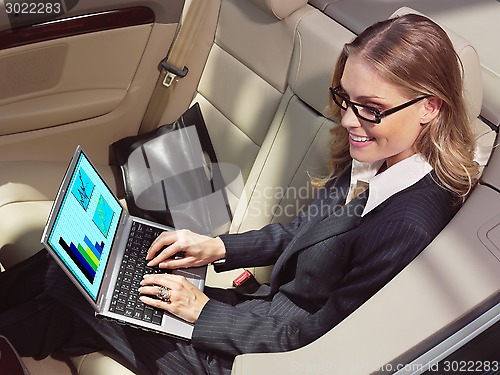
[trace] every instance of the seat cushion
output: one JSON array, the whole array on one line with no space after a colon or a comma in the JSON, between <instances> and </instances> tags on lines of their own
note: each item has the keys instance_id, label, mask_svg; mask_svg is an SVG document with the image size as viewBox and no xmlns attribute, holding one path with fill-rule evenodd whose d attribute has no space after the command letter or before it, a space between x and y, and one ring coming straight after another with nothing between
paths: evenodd
<instances>
[{"instance_id":1,"label":"seat cushion","mask_svg":"<svg viewBox=\"0 0 500 375\"><path fill-rule=\"evenodd\" d=\"M68 162L18 161L0 162L1 173L0 178L0 263L7 268L33 254L42 248L40 241L49 213L68 164ZM113 190L116 191L115 179L110 166L97 166L100 172Z\"/></svg>"},{"instance_id":2,"label":"seat cushion","mask_svg":"<svg viewBox=\"0 0 500 375\"><path fill-rule=\"evenodd\" d=\"M108 353L96 352L84 356L72 357L71 361L75 367L78 375L92 375L101 374L124 375L135 375L132 371L124 365L117 361L118 360Z\"/></svg>"}]
</instances>

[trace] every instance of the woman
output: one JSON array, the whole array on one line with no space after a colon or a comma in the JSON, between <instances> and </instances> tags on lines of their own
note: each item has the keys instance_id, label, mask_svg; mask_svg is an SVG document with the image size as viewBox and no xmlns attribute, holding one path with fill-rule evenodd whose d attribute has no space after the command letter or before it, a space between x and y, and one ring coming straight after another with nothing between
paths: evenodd
<instances>
[{"instance_id":1,"label":"woman","mask_svg":"<svg viewBox=\"0 0 500 375\"><path fill-rule=\"evenodd\" d=\"M97 350L108 350L120 353L140 374L169 373L229 373L235 356L241 353L287 351L304 345L323 335L362 304L408 264L445 226L477 182L478 169L473 160L474 143L463 100L460 64L448 36L435 24L422 16L408 15L373 25L345 47L335 67L330 90L332 115L341 121L333 130L331 176L313 181L321 188L318 197L306 212L287 225L271 224L258 231L210 238L187 231L165 232L156 239L148 252L149 265L170 268L202 265L216 261L216 271L274 264L270 285L263 285L253 294L207 288L204 294L181 277L170 275L149 275L144 278L140 291L144 303L167 310L194 324L192 342L180 341L95 319L92 310L51 259L42 252L0 276L0 298L10 303L0 309L0 333L9 337L22 355L45 356L55 350L70 354L82 354ZM170 259L179 251L186 255L180 259ZM43 327L43 334L27 336L23 332L39 332Z\"/></svg>"}]
</instances>

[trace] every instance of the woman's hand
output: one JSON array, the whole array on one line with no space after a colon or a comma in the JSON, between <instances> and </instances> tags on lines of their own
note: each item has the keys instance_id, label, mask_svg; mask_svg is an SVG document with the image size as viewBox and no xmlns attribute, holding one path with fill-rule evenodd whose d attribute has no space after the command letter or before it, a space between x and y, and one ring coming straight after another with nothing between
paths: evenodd
<instances>
[{"instance_id":1,"label":"woman's hand","mask_svg":"<svg viewBox=\"0 0 500 375\"><path fill-rule=\"evenodd\" d=\"M167 268L171 269L202 266L225 257L225 247L223 241L219 238L214 238L207 236L196 234L188 230L180 230L176 231L168 231L164 232L157 237L148 251L146 259L151 267L158 266L161 268ZM175 256L178 254L182 256Z\"/></svg>"},{"instance_id":2,"label":"woman's hand","mask_svg":"<svg viewBox=\"0 0 500 375\"><path fill-rule=\"evenodd\" d=\"M169 274L158 274L154 275L145 275L138 292L144 295L140 297L141 301L148 305L165 310L191 323L196 322L203 308L209 299L206 295L182 276ZM162 293L160 288L163 288L163 296ZM162 297L161 300L156 298Z\"/></svg>"}]
</instances>

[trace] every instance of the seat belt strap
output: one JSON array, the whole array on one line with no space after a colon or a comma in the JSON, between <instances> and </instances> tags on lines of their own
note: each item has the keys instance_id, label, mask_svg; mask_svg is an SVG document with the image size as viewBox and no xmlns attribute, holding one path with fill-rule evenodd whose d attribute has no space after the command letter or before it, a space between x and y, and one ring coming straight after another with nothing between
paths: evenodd
<instances>
[{"instance_id":1,"label":"seat belt strap","mask_svg":"<svg viewBox=\"0 0 500 375\"><path fill-rule=\"evenodd\" d=\"M210 0L192 0L185 18L179 28L175 39L166 58L160 64L162 69L156 84L149 103L140 126L139 133L144 133L154 129L158 126L164 111L174 90L177 80L183 77L188 73L188 69L185 65L203 24L203 20L207 13Z\"/></svg>"}]
</instances>

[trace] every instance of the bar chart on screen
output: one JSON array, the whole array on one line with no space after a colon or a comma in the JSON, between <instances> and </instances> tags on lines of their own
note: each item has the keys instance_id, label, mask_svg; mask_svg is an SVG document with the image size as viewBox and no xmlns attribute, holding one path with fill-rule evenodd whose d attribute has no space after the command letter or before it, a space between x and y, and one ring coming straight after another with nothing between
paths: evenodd
<instances>
[{"instance_id":1,"label":"bar chart on screen","mask_svg":"<svg viewBox=\"0 0 500 375\"><path fill-rule=\"evenodd\" d=\"M86 236L84 236L83 243L74 244L73 242L68 243L60 236L59 243L60 245L78 268L91 284L94 282L95 275L101 259L104 243L93 242Z\"/></svg>"}]
</instances>

